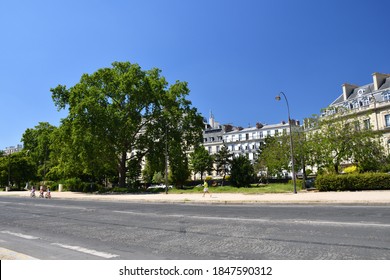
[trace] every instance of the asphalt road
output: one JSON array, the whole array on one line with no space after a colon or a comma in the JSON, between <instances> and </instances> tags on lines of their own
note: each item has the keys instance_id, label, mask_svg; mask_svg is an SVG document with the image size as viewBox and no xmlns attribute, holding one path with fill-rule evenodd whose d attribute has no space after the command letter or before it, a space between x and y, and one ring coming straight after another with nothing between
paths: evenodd
<instances>
[{"instance_id":1,"label":"asphalt road","mask_svg":"<svg viewBox=\"0 0 390 280\"><path fill-rule=\"evenodd\" d=\"M61 260L74 259L148 259L285 259L289 260L346 259L390 259L390 206L382 205L297 205L279 204L222 205L118 202L78 200L58 200L32 199L24 197L0 197L0 247L44 260L57 259Z\"/></svg>"}]
</instances>

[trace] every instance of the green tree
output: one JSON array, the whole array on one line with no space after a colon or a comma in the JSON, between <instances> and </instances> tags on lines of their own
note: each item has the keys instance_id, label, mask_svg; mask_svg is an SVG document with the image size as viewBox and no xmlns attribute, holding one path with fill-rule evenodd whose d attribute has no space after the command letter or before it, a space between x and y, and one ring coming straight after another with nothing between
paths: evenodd
<instances>
[{"instance_id":1,"label":"green tree","mask_svg":"<svg viewBox=\"0 0 390 280\"><path fill-rule=\"evenodd\" d=\"M223 175L222 182L222 186L224 185L224 181L226 176L230 170L232 161L233 155L228 148L224 145L223 145L221 149L215 154L215 158L214 160L216 164L216 168L218 172L219 172Z\"/></svg>"},{"instance_id":2,"label":"green tree","mask_svg":"<svg viewBox=\"0 0 390 280\"><path fill-rule=\"evenodd\" d=\"M52 164L50 160L52 149L51 150L52 139L52 135L56 127L46 122L41 122L33 128L28 128L22 136L22 140L24 148L28 155L36 166L38 174L36 175L42 180L46 180L46 176L50 169Z\"/></svg>"},{"instance_id":3,"label":"green tree","mask_svg":"<svg viewBox=\"0 0 390 280\"><path fill-rule=\"evenodd\" d=\"M20 187L24 186L26 182L36 179L36 165L32 162L31 158L26 155L26 152L23 151L15 153L0 158L0 179L1 185L8 185L8 183L15 186Z\"/></svg>"},{"instance_id":4,"label":"green tree","mask_svg":"<svg viewBox=\"0 0 390 280\"><path fill-rule=\"evenodd\" d=\"M336 114L331 117L317 119L313 118L311 121L314 125L314 129L307 134L307 159L309 164L318 166L321 169L331 170L335 173L339 173L340 169L340 165L344 162L351 162L357 165L361 171L371 171L378 170L380 165L386 160L383 147L380 143L380 133L370 129L362 128L359 119L356 115L352 115L344 116L340 114Z\"/></svg>"},{"instance_id":5,"label":"green tree","mask_svg":"<svg viewBox=\"0 0 390 280\"><path fill-rule=\"evenodd\" d=\"M250 185L253 181L255 175L254 174L254 169L250 161L246 156L242 155L238 157L233 158L232 162L231 173L231 181L234 186L239 187L250 187Z\"/></svg>"},{"instance_id":6,"label":"green tree","mask_svg":"<svg viewBox=\"0 0 390 280\"><path fill-rule=\"evenodd\" d=\"M258 158L257 162L260 170L266 170L268 175L273 175L278 176L285 170L289 170L291 161L290 148L289 137L286 136L288 135L284 135L279 137L275 137L267 136L264 141L264 144L261 145L258 151Z\"/></svg>"},{"instance_id":7,"label":"green tree","mask_svg":"<svg viewBox=\"0 0 390 280\"><path fill-rule=\"evenodd\" d=\"M191 173L189 168L188 157L186 152L182 151L182 147L181 149L179 142L175 147L171 146L171 150L170 155L172 155L169 162L170 166L170 177L169 175L170 180L176 187L183 188L183 187L185 183L189 178Z\"/></svg>"},{"instance_id":8,"label":"green tree","mask_svg":"<svg viewBox=\"0 0 390 280\"><path fill-rule=\"evenodd\" d=\"M211 172L213 165L213 158L203 146L198 146L190 155L190 162L192 169L195 174L199 172L201 176L201 180L203 180L203 175L207 170L207 172Z\"/></svg>"},{"instance_id":9,"label":"green tree","mask_svg":"<svg viewBox=\"0 0 390 280\"><path fill-rule=\"evenodd\" d=\"M139 167L143 158L149 154L153 147L163 145L164 139L170 141L165 132L168 125L170 132L176 131L181 133L181 142L186 143L183 148L187 148L200 133L199 119L202 119L186 98L189 92L187 83L178 81L169 87L164 77L160 76L160 70L155 68L147 71L142 70L139 65L128 62L114 62L111 68L103 68L90 75L84 73L79 83L70 88L60 85L55 88L51 89L54 102L59 110L68 109L69 113L66 119L62 121L63 130L60 134L62 148L57 157L59 164L58 173L76 173L80 172L96 177L102 176L105 172L111 172L112 166L116 166L119 177L119 187L125 187L127 177L131 182L139 172ZM129 168L136 169L129 173Z\"/></svg>"},{"instance_id":10,"label":"green tree","mask_svg":"<svg viewBox=\"0 0 390 280\"><path fill-rule=\"evenodd\" d=\"M163 183L164 179L164 177L162 173L160 172L155 172L155 174L153 176L152 182L158 184L159 184Z\"/></svg>"}]
</instances>

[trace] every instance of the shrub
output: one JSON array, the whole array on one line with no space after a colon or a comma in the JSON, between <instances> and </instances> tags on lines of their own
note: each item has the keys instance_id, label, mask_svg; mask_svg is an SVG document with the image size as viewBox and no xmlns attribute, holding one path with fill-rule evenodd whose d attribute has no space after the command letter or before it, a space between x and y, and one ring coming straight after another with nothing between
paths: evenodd
<instances>
[{"instance_id":1,"label":"shrub","mask_svg":"<svg viewBox=\"0 0 390 280\"><path fill-rule=\"evenodd\" d=\"M64 180L63 184L64 186L64 190L67 191L82 192L84 187L83 184L82 180L78 178L72 178Z\"/></svg>"},{"instance_id":2,"label":"shrub","mask_svg":"<svg viewBox=\"0 0 390 280\"><path fill-rule=\"evenodd\" d=\"M344 168L343 172L348 174L350 173L354 173L358 172L358 170L357 166L353 165L354 166L351 166Z\"/></svg>"},{"instance_id":3,"label":"shrub","mask_svg":"<svg viewBox=\"0 0 390 280\"><path fill-rule=\"evenodd\" d=\"M252 165L250 161L247 157L240 155L241 156L235 158L232 160L231 177L231 182L233 186L240 187L250 187L250 185L254 180L255 175L254 174L254 170Z\"/></svg>"},{"instance_id":4,"label":"shrub","mask_svg":"<svg viewBox=\"0 0 390 280\"><path fill-rule=\"evenodd\" d=\"M384 173L353 173L345 175L329 174L325 175L321 175L317 177L315 183L315 187L320 191L349 191L372 190L381 190L390 189L390 174Z\"/></svg>"},{"instance_id":5,"label":"shrub","mask_svg":"<svg viewBox=\"0 0 390 280\"><path fill-rule=\"evenodd\" d=\"M155 172L153 176L152 182L158 184L160 184L164 182L164 177L161 172Z\"/></svg>"}]
</instances>

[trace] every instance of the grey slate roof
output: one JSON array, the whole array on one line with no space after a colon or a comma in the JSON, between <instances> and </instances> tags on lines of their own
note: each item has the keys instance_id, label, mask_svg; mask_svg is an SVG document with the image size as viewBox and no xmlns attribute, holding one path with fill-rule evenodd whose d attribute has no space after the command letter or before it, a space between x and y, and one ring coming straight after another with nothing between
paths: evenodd
<instances>
[{"instance_id":1,"label":"grey slate roof","mask_svg":"<svg viewBox=\"0 0 390 280\"><path fill-rule=\"evenodd\" d=\"M388 78L387 78L385 82L379 89L380 90L388 88L390 88L390 77Z\"/></svg>"},{"instance_id":2,"label":"grey slate roof","mask_svg":"<svg viewBox=\"0 0 390 280\"><path fill-rule=\"evenodd\" d=\"M361 97L359 98L369 97L376 92L374 89L374 85L375 84L372 83L365 85L355 88L352 92L348 97L346 101L351 101L355 99ZM330 106L336 106L340 105L345 102L345 101L342 93L337 99L330 104ZM387 78L384 84L380 87L378 91L380 91L386 89L390 89L390 78Z\"/></svg>"}]
</instances>

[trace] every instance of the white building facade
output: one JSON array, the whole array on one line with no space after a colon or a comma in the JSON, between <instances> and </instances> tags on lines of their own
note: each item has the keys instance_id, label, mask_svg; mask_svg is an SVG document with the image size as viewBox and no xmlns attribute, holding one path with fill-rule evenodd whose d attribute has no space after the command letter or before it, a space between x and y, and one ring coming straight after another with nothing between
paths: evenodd
<instances>
[{"instance_id":1,"label":"white building facade","mask_svg":"<svg viewBox=\"0 0 390 280\"><path fill-rule=\"evenodd\" d=\"M19 144L15 146L10 146L5 148L3 151L5 155L9 155L14 153L22 151L23 147L23 145Z\"/></svg>"},{"instance_id":2,"label":"white building facade","mask_svg":"<svg viewBox=\"0 0 390 280\"><path fill-rule=\"evenodd\" d=\"M388 154L390 154L390 74L374 73L372 75L373 82L362 86L347 84L348 83L342 85L342 94L324 110L321 117L331 117L332 115L339 114L343 116L354 118L360 122L360 129L370 129L382 132L382 142Z\"/></svg>"},{"instance_id":3,"label":"white building facade","mask_svg":"<svg viewBox=\"0 0 390 280\"><path fill-rule=\"evenodd\" d=\"M235 158L241 155L245 155L253 164L257 159L257 154L259 149L264 143L266 136L276 136L290 133L289 124L286 122L282 122L278 124L264 124L258 123L254 126L245 128L232 126L233 125L221 125L214 120L214 116L210 114L209 122L206 125L203 135L203 145L208 152L212 155L218 153L222 146L226 146ZM292 120L292 128L294 132L300 130L300 126L298 122ZM214 177L220 177L215 170L210 175Z\"/></svg>"}]
</instances>

